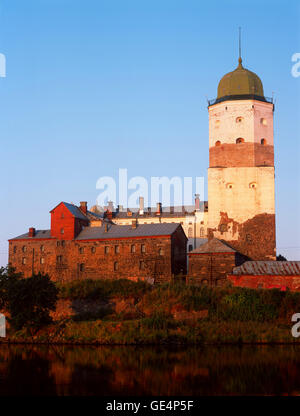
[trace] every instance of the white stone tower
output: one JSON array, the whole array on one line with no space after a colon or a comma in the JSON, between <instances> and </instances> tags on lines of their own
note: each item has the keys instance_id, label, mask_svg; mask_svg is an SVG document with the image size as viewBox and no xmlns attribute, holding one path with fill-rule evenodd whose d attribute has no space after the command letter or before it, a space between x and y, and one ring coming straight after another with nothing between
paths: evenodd
<instances>
[{"instance_id":1,"label":"white stone tower","mask_svg":"<svg viewBox=\"0 0 300 416\"><path fill-rule=\"evenodd\" d=\"M273 100L265 97L262 82L256 74L244 68L240 56L238 67L233 71L225 75L219 83L217 99L210 101L208 106L209 116L209 158L208 181L208 232L209 238L216 237L227 241L240 252L255 260L267 260L276 259L275 218L274 175L273 115L274 109Z\"/></svg>"}]
</instances>

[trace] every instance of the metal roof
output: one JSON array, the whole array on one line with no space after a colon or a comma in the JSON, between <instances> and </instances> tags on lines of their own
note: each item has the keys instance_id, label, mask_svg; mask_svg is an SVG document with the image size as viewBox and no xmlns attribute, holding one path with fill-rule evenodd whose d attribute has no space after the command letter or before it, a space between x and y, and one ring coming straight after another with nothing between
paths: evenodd
<instances>
[{"instance_id":1,"label":"metal roof","mask_svg":"<svg viewBox=\"0 0 300 416\"><path fill-rule=\"evenodd\" d=\"M242 274L247 275L300 275L300 261L247 261L240 266L233 268L233 274L238 275Z\"/></svg>"},{"instance_id":2,"label":"metal roof","mask_svg":"<svg viewBox=\"0 0 300 416\"><path fill-rule=\"evenodd\" d=\"M100 227L85 227L77 237L76 240L100 239L113 238L121 238L142 237L146 237L164 235L172 235L180 225L175 223L160 223L156 224L138 224L136 228L132 228L132 226L122 225L108 224L108 229L105 233L105 224Z\"/></svg>"},{"instance_id":3,"label":"metal roof","mask_svg":"<svg viewBox=\"0 0 300 416\"><path fill-rule=\"evenodd\" d=\"M214 238L210 240L206 240L206 242L199 247L188 253L191 254L195 254L214 253L225 253L232 252L232 253L236 252L236 250L229 246L227 243L216 238Z\"/></svg>"},{"instance_id":4,"label":"metal roof","mask_svg":"<svg viewBox=\"0 0 300 416\"><path fill-rule=\"evenodd\" d=\"M31 240L36 239L46 239L51 238L51 230L35 230L35 234L34 237L29 237L28 234L29 234L28 232L17 237L10 239L12 240L23 239L27 239L27 238Z\"/></svg>"},{"instance_id":5,"label":"metal roof","mask_svg":"<svg viewBox=\"0 0 300 416\"><path fill-rule=\"evenodd\" d=\"M75 217L80 219L87 220L87 218L78 207L72 204L66 202L62 202L66 207L72 214Z\"/></svg>"}]
</instances>

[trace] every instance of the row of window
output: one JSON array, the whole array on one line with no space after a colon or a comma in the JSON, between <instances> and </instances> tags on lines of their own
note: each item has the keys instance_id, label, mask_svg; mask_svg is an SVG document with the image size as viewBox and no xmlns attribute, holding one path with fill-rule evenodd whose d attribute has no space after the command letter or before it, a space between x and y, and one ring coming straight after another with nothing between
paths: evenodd
<instances>
[{"instance_id":1,"label":"row of window","mask_svg":"<svg viewBox=\"0 0 300 416\"><path fill-rule=\"evenodd\" d=\"M194 228L190 227L188 229L188 236L189 238L193 237L193 229ZM202 226L200 229L200 237L204 237L204 229Z\"/></svg>"},{"instance_id":2,"label":"row of window","mask_svg":"<svg viewBox=\"0 0 300 416\"><path fill-rule=\"evenodd\" d=\"M254 189L257 188L257 183L255 182L251 182L250 184L249 182L249 187L250 189ZM234 184L232 183L227 183L226 186L227 189L232 189L234 188Z\"/></svg>"},{"instance_id":3,"label":"row of window","mask_svg":"<svg viewBox=\"0 0 300 416\"><path fill-rule=\"evenodd\" d=\"M245 143L245 139L243 138L237 138L236 140L236 144L238 144ZM264 138L263 137L260 141L261 145L266 145L267 143L266 139ZM217 147L221 145L221 141L219 140L218 139L215 143L215 147L216 145Z\"/></svg>"},{"instance_id":4,"label":"row of window","mask_svg":"<svg viewBox=\"0 0 300 416\"><path fill-rule=\"evenodd\" d=\"M84 272L85 270L85 263L81 263L77 265L79 272ZM139 270L145 270L145 262L141 260L140 262L139 260ZM114 271L118 271L119 269L119 262L115 261L113 264L113 269Z\"/></svg>"},{"instance_id":5,"label":"row of window","mask_svg":"<svg viewBox=\"0 0 300 416\"><path fill-rule=\"evenodd\" d=\"M235 121L239 124L243 122L244 120L244 118L240 116L238 116ZM265 126L267 125L267 120L265 118L261 118L260 121L261 124ZM220 125L220 120L216 120L215 123L216 127L219 127Z\"/></svg>"}]
</instances>

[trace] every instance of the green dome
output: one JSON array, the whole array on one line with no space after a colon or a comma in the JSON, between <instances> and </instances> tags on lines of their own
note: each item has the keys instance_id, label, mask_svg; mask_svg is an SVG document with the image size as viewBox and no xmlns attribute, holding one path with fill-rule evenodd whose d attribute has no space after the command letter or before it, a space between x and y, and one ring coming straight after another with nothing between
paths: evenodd
<instances>
[{"instance_id":1,"label":"green dome","mask_svg":"<svg viewBox=\"0 0 300 416\"><path fill-rule=\"evenodd\" d=\"M242 60L240 57L238 67L234 71L230 72L223 76L219 83L218 88L218 92L217 99L224 97L240 95L254 95L264 97L263 85L259 77L254 73L246 69L242 65Z\"/></svg>"}]
</instances>

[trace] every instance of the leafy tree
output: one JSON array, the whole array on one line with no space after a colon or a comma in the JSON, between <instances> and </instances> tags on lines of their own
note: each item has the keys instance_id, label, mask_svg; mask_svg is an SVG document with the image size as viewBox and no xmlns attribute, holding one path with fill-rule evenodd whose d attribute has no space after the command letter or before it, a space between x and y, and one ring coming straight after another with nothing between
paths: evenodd
<instances>
[{"instance_id":1,"label":"leafy tree","mask_svg":"<svg viewBox=\"0 0 300 416\"><path fill-rule=\"evenodd\" d=\"M0 308L5 309L9 312L10 316L8 319L14 328L18 330L24 327L30 330L31 333L52 322L50 315L50 311L55 309L58 296L58 290L55 285L50 279L48 275L43 275L39 273L29 278L21 278L20 274L15 273L13 269L8 267L0 269Z\"/></svg>"},{"instance_id":2,"label":"leafy tree","mask_svg":"<svg viewBox=\"0 0 300 416\"><path fill-rule=\"evenodd\" d=\"M287 261L287 260L283 255L279 254L280 255L276 256L276 261Z\"/></svg>"}]
</instances>

